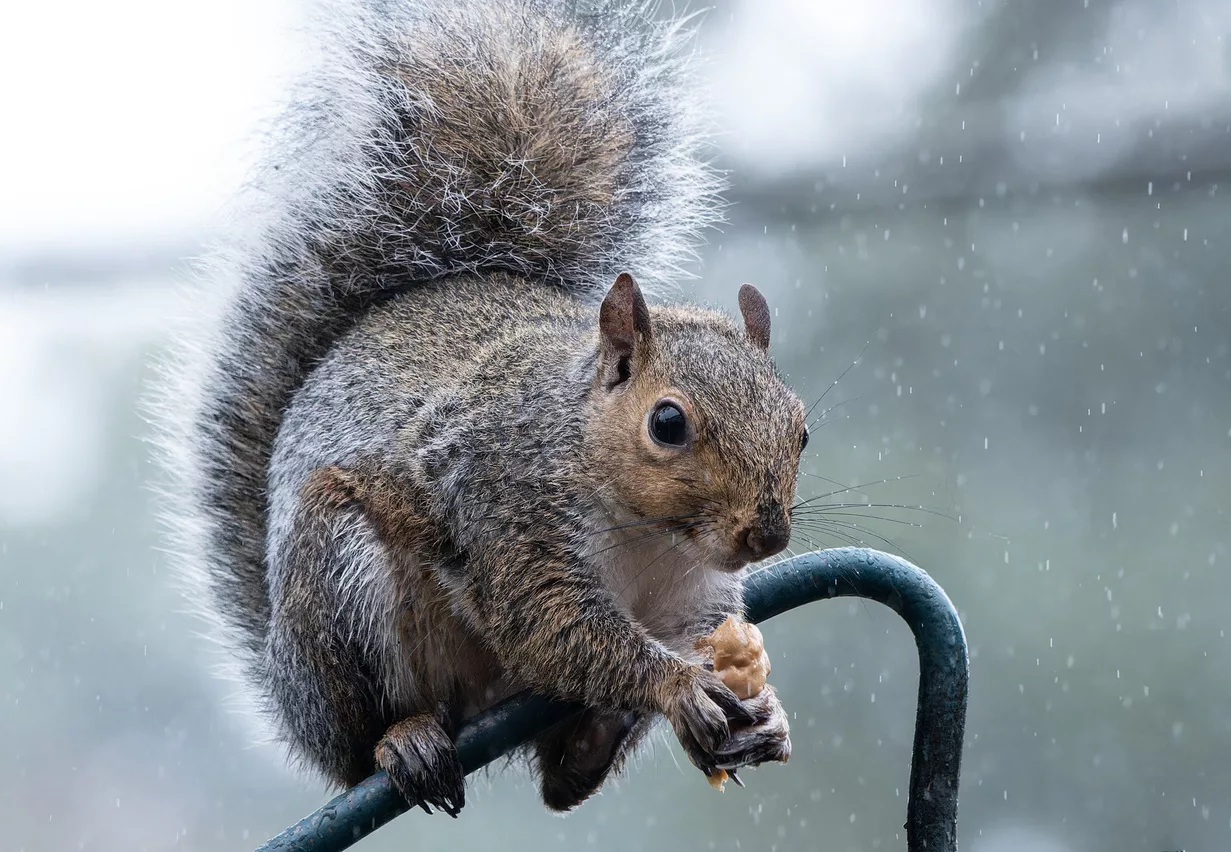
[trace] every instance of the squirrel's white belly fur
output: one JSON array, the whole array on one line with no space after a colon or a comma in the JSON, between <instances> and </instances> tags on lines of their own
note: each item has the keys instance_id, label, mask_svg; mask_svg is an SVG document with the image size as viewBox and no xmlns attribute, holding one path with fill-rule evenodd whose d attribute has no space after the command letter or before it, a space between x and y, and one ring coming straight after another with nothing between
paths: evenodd
<instances>
[{"instance_id":1,"label":"squirrel's white belly fur","mask_svg":"<svg viewBox=\"0 0 1231 852\"><path fill-rule=\"evenodd\" d=\"M689 659L700 659L694 645L698 617L738 597L740 575L721 571L710 565L701 549L681 534L665 533L648 535L642 526L632 526L616 531L596 534L589 549L597 558L605 584L622 609L667 648Z\"/></svg>"}]
</instances>

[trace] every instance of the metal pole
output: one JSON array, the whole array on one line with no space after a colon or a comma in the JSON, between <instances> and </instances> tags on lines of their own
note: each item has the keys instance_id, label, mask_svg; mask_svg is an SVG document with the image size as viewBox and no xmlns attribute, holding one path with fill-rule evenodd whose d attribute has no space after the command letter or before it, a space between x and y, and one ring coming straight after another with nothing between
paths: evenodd
<instances>
[{"instance_id":1,"label":"metal pole","mask_svg":"<svg viewBox=\"0 0 1231 852\"><path fill-rule=\"evenodd\" d=\"M964 632L956 611L944 591L921 569L902 559L882 552L855 548L842 548L805 554L750 576L746 588L746 607L749 621L761 621L815 600L853 596L878 601L898 613L913 631L919 653L920 673L906 828L908 852L957 852L957 801L968 687L968 655Z\"/></svg>"},{"instance_id":2,"label":"metal pole","mask_svg":"<svg viewBox=\"0 0 1231 852\"><path fill-rule=\"evenodd\" d=\"M746 618L757 623L816 600L853 596L877 601L896 611L907 623L915 636L920 662L920 677L906 827L908 852L955 852L958 788L967 699L968 657L963 627L947 595L925 572L903 559L878 551L859 548L839 548L805 554L751 574L746 581ZM258 848L257 852L336 852L347 848L408 809L383 772L378 772ZM468 775L581 710L580 705L556 702L522 692L461 725L456 741L462 765Z\"/></svg>"}]
</instances>

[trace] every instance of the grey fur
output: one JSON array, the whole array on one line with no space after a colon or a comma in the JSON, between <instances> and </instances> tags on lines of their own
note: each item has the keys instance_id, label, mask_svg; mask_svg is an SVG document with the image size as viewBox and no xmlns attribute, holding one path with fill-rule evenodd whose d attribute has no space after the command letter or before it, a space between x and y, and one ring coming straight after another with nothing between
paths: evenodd
<instances>
[{"instance_id":1,"label":"grey fur","mask_svg":"<svg viewBox=\"0 0 1231 852\"><path fill-rule=\"evenodd\" d=\"M456 814L465 799L448 732L455 723L519 687L581 700L595 710L578 730L537 743L545 802L564 810L590 795L643 734L651 718L664 713L697 766L785 755L787 723L777 699L745 707L698 660L693 641L742 606L737 574L756 530L787 529L805 413L768 358L727 316L704 310L620 303L609 317L638 317L639 328L614 360L596 303L617 273L627 270L661 288L680 272L703 226L716 221L718 180L700 158L705 131L689 83L686 29L680 21L654 21L646 4L576 20L547 0L370 2L331 17L325 59L288 109L247 202L254 211L216 267L239 284L196 357L173 366L163 401L164 459L176 479L169 515L199 606L218 621L247 681L293 753L337 784L351 784L381 765L411 802ZM643 418L665 392L690 398L698 451L676 456L651 444ZM681 505L700 521L678 528L661 520ZM750 725L737 747L727 741L733 721ZM615 296L641 298L629 277Z\"/></svg>"}]
</instances>

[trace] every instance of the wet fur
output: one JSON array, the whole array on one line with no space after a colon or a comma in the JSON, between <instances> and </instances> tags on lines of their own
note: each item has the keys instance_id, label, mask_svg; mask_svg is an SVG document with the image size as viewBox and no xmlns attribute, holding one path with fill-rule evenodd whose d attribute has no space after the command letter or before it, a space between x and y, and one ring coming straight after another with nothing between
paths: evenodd
<instances>
[{"instance_id":1,"label":"wet fur","mask_svg":"<svg viewBox=\"0 0 1231 852\"><path fill-rule=\"evenodd\" d=\"M571 733L550 733L537 746L545 801L553 808L573 807L622 761L656 713L665 713L694 761L712 762L731 721L753 717L690 658L692 638L741 608L737 577L708 563L715 548L792 496L803 407L779 380L762 348L726 316L693 308L653 307L654 342L642 341L628 393L603 394L597 368L604 352L596 303L617 272L627 269L661 291L689 257L699 228L715 220L716 179L700 158L704 126L691 106L681 23L650 23L645 5L577 21L548 1L370 3L330 13L324 62L299 90L272 138L270 158L249 191L241 227L212 261L215 272L237 283L212 327L170 365L160 404L162 457L172 478L167 514L193 602L213 620L279 736L304 763L336 784L351 784L383 765L410 800L451 810L463 800L455 755L439 739L459 721L521 687L584 701L595 711ZM695 460L666 463L643 444L645 405L667 385L684 390L707 437ZM683 507L714 516L675 548L630 524Z\"/></svg>"}]
</instances>

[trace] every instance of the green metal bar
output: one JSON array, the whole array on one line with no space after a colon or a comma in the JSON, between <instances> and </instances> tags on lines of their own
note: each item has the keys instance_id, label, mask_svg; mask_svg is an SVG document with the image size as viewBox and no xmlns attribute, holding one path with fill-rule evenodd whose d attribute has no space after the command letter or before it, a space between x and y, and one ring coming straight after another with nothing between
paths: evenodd
<instances>
[{"instance_id":1,"label":"green metal bar","mask_svg":"<svg viewBox=\"0 0 1231 852\"><path fill-rule=\"evenodd\" d=\"M746 581L746 618L757 623L813 601L837 597L860 597L883 603L902 616L914 634L920 657L920 676L906 828L908 852L956 852L958 789L967 700L968 656L963 629L955 609L942 589L924 571L896 556L863 548L839 548L805 554L750 574ZM347 848L408 809L383 772L378 772L261 846L256 852L336 852ZM456 742L463 769L470 774L581 710L580 705L552 701L523 692L462 724Z\"/></svg>"}]
</instances>

